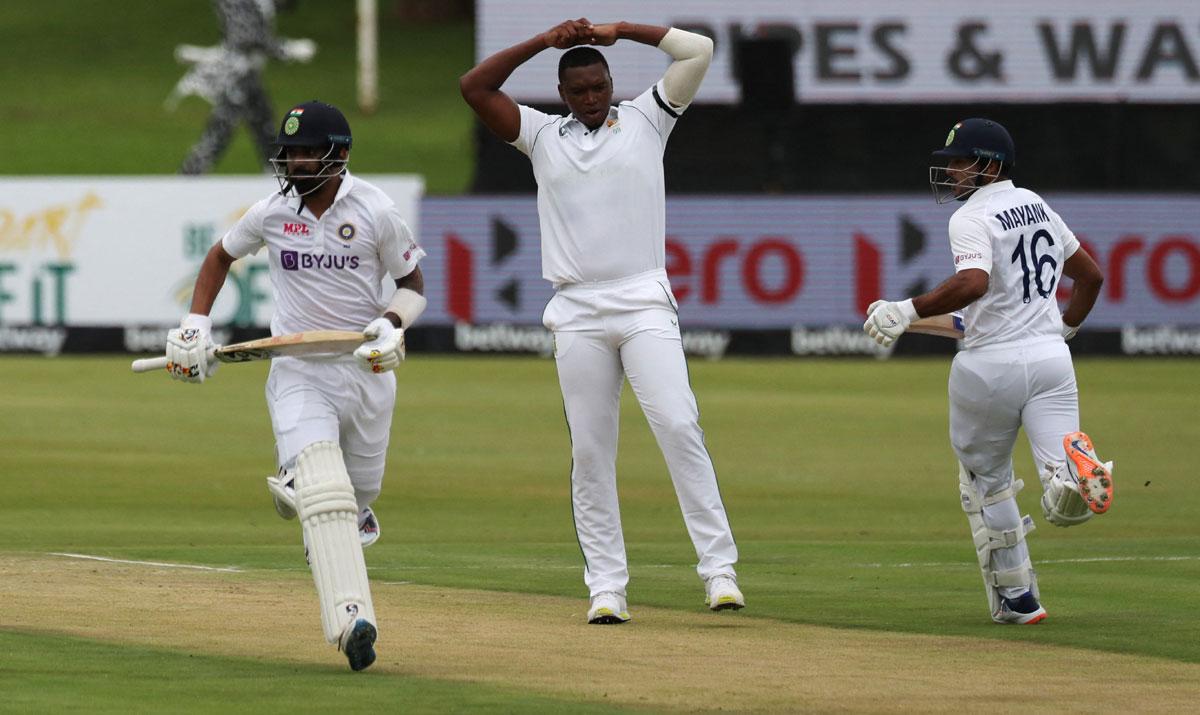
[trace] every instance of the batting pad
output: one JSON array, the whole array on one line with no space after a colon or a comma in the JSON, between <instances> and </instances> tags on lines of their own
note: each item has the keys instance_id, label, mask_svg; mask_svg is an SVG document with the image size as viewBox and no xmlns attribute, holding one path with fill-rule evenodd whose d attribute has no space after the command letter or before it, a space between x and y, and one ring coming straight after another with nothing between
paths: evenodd
<instances>
[{"instance_id":1,"label":"batting pad","mask_svg":"<svg viewBox=\"0 0 1200 715\"><path fill-rule=\"evenodd\" d=\"M993 561L993 551L1003 548L1010 548L1025 540L1026 535L1036 528L1030 515L1020 516L1018 522L1011 524L991 524L983 508L1011 500L1016 505L1015 495L1023 488L1023 480L1015 479L1007 487L987 496L982 495L970 472L960 462L959 466L960 494L962 507L967 516L991 612L993 616L1000 610L1001 600L1000 587L1028 588L1035 597L1039 597L1036 575L1028 558L1016 567L1001 570Z\"/></svg>"},{"instance_id":2,"label":"batting pad","mask_svg":"<svg viewBox=\"0 0 1200 715\"><path fill-rule=\"evenodd\" d=\"M296 505L308 547L312 573L320 602L323 630L328 643L336 643L347 626L360 618L376 623L357 524L358 508L353 488L339 446L332 442L325 441L312 444L302 451L296 461Z\"/></svg>"},{"instance_id":3,"label":"batting pad","mask_svg":"<svg viewBox=\"0 0 1200 715\"><path fill-rule=\"evenodd\" d=\"M1079 490L1078 479L1069 473L1065 465L1060 464L1051 466L1045 471L1039 474L1043 487L1043 494L1041 504L1046 521L1060 527L1067 527L1084 523L1092 518L1093 514L1081 495Z\"/></svg>"}]
</instances>

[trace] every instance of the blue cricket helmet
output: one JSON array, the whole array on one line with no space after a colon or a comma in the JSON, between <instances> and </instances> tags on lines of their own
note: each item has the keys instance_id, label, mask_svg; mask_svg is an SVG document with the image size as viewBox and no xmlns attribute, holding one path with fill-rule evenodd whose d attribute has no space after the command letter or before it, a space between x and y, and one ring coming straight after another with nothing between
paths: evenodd
<instances>
[{"instance_id":1,"label":"blue cricket helmet","mask_svg":"<svg viewBox=\"0 0 1200 715\"><path fill-rule=\"evenodd\" d=\"M944 148L932 152L932 156L936 159L945 161L951 158L979 158L1001 162L1007 169L1015 166L1015 145L1008 131L1000 123L984 118L970 118L959 122L949 131Z\"/></svg>"}]
</instances>

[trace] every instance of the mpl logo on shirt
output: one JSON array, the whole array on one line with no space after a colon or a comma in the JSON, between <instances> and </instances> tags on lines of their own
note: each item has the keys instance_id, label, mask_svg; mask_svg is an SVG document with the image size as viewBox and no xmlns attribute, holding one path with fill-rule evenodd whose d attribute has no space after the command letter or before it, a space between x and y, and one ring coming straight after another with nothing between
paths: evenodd
<instances>
[{"instance_id":1,"label":"mpl logo on shirt","mask_svg":"<svg viewBox=\"0 0 1200 715\"><path fill-rule=\"evenodd\" d=\"M283 223L283 236L310 236L310 230L306 223Z\"/></svg>"}]
</instances>

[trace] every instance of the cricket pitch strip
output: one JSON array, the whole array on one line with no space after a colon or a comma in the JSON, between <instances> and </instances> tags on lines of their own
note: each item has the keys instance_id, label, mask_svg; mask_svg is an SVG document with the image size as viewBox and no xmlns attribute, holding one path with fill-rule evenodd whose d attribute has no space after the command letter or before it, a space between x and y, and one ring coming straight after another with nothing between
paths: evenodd
<instances>
[{"instance_id":1,"label":"cricket pitch strip","mask_svg":"<svg viewBox=\"0 0 1200 715\"><path fill-rule=\"evenodd\" d=\"M379 658L366 677L421 677L499 685L535 693L659 710L966 712L984 709L1037 712L1100 712L1189 711L1200 698L1200 664L1019 642L978 639L810 626L741 614L707 612L698 601L691 611L634 606L632 623L611 628L584 624L587 600L401 584L374 584L373 595L380 623ZM188 570L158 565L72 559L49 555L0 553L0 630L57 633L111 643L128 643L178 652L262 659L262 631L282 647L270 659L346 669L343 657L323 641L312 579L302 573L249 570L234 572ZM1081 684L1078 671L1094 660L1105 682ZM129 604L152 604L153 619Z\"/></svg>"}]
</instances>

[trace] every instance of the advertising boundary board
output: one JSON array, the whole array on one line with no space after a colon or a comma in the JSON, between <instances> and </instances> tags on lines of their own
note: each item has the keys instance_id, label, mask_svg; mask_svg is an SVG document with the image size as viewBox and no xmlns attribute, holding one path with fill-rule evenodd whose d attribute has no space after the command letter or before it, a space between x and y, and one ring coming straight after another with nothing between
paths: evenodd
<instances>
[{"instance_id":1,"label":"advertising boundary board","mask_svg":"<svg viewBox=\"0 0 1200 715\"><path fill-rule=\"evenodd\" d=\"M958 341L918 334L905 335L890 349L881 348L868 338L858 325L850 326L797 326L789 330L696 330L685 328L683 332L684 350L691 358L712 359L738 356L891 358L930 355L951 355L958 350ZM165 342L166 326L89 327L33 326L0 326L0 355L17 354L53 356L104 353L161 354ZM455 326L419 326L405 333L408 350L417 360L423 354L534 355L549 359L551 352L551 336L543 327L500 324L473 326L462 324ZM1130 326L1120 330L1081 331L1069 344L1075 356L1179 357L1200 358L1200 327ZM269 331L261 328L218 327L213 334L218 343L226 344L268 336Z\"/></svg>"},{"instance_id":2,"label":"advertising boundary board","mask_svg":"<svg viewBox=\"0 0 1200 715\"><path fill-rule=\"evenodd\" d=\"M691 355L880 355L859 328L866 305L877 297L899 298L926 290L952 273L944 226L954 207L936 206L926 195L668 196L665 261L680 308L685 350ZM196 181L174 177L34 179L0 180L6 190L0 200L0 353L157 352L167 327L186 311L187 292L200 258L249 203L271 191L265 176ZM414 351L549 353L550 338L540 326L541 312L553 289L540 276L539 227L534 196L420 197L421 181L412 177L372 177L398 198L429 255L422 261L430 307L409 339ZM1097 306L1073 346L1079 353L1146 354L1200 354L1196 336L1200 321L1200 197L1188 194L1075 194L1046 196L1099 262L1107 277ZM214 311L220 343L264 334L273 304L263 255L238 263L222 295L236 306ZM902 340L895 354L954 351L952 342L913 335Z\"/></svg>"}]
</instances>

